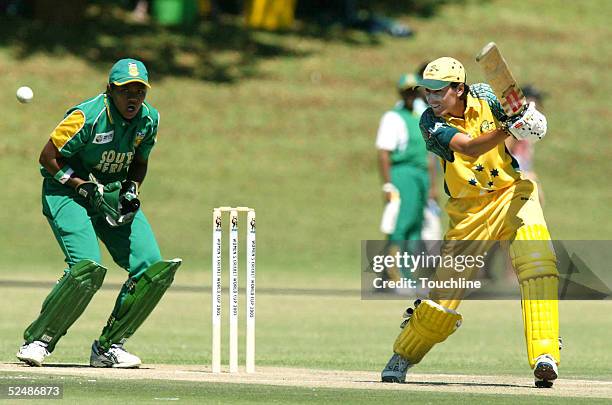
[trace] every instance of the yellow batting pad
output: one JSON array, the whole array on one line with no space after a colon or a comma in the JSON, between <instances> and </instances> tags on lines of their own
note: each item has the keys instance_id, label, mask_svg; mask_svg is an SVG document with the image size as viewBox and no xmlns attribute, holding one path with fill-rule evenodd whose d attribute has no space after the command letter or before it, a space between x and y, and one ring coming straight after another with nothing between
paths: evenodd
<instances>
[{"instance_id":1,"label":"yellow batting pad","mask_svg":"<svg viewBox=\"0 0 612 405\"><path fill-rule=\"evenodd\" d=\"M559 345L559 325L558 304L558 300L547 300L537 299L538 296L547 295L557 291L558 283L558 278L554 277L542 277L521 282L521 292L523 297L522 308L528 358L530 366L534 368L536 358L544 354L550 354L559 365L560 360Z\"/></svg>"},{"instance_id":2,"label":"yellow batting pad","mask_svg":"<svg viewBox=\"0 0 612 405\"><path fill-rule=\"evenodd\" d=\"M416 309L405 328L401 331L394 344L394 352L398 354L407 360L412 364L417 364L427 354L434 344L444 341L449 336L460 326L463 317L455 311L445 308L438 304L430 300L424 300Z\"/></svg>"},{"instance_id":3,"label":"yellow batting pad","mask_svg":"<svg viewBox=\"0 0 612 405\"><path fill-rule=\"evenodd\" d=\"M545 224L533 224L535 225L524 226L520 227L516 232L515 240L536 241L536 240L545 241L550 241L551 237L547 228Z\"/></svg>"},{"instance_id":4,"label":"yellow batting pad","mask_svg":"<svg viewBox=\"0 0 612 405\"><path fill-rule=\"evenodd\" d=\"M79 132L85 123L85 117L82 111L79 110L75 110L62 121L53 131L49 137L58 150L61 150L69 140Z\"/></svg>"},{"instance_id":5,"label":"yellow batting pad","mask_svg":"<svg viewBox=\"0 0 612 405\"><path fill-rule=\"evenodd\" d=\"M524 323L529 365L534 368L536 358L544 354L550 354L558 364L560 360L559 345L558 282L558 271L556 267L556 259L548 231L544 225L523 226L517 231L516 238L511 244L510 253L514 267L516 270L521 290L523 319Z\"/></svg>"}]
</instances>

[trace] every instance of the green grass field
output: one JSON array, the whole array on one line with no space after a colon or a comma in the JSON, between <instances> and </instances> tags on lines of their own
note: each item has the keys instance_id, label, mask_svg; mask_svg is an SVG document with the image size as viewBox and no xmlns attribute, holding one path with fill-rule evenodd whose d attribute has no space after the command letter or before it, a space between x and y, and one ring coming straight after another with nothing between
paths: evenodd
<instances>
[{"instance_id":1,"label":"green grass field","mask_svg":"<svg viewBox=\"0 0 612 405\"><path fill-rule=\"evenodd\" d=\"M402 304L397 301L359 301L357 297L262 294L258 295L257 348L257 366L265 368L270 366L352 371L367 370L377 374L388 358L392 341L396 334ZM431 352L423 363L414 369L414 373L491 375L510 385L516 378L529 377L522 333L519 302L511 301L467 302L461 307L465 320L458 332ZM128 347L143 359L145 367L167 364L190 366L210 365L210 294L170 291L148 321L130 341ZM606 381L612 386L612 374L608 365L611 359L608 342L610 322L602 322L602 315L612 310L609 302L561 302L561 331L565 344L562 354L562 380L557 384L562 387L574 380ZM48 364L87 365L91 341L96 338L111 308L115 291L104 290L97 294L84 315L79 319L48 360ZM258 402L263 387L256 386L249 389L231 384L197 382L188 387L181 381L171 382L157 379L149 384L137 383L125 399L163 397L178 397L187 401L194 396L203 395L212 402L216 402L217 395L229 402L239 401ZM3 300L13 303L12 310L1 319L0 363L11 363L27 319L34 317L47 290L42 288L13 288L3 287ZM76 400L84 397L107 399L108 385L125 383L114 379L110 374L97 379L95 384L87 383L84 376L63 377L66 397ZM417 392L415 397L435 402L460 398L505 403L512 400L502 395L494 397L477 392L449 393L442 386L438 393ZM300 402L313 395L312 389L280 387L269 389L270 398L280 402ZM17 376L34 378L38 383L58 377L32 376L29 368L0 372L0 384ZM372 389L358 395L364 401L377 400L390 401L398 394ZM322 390L314 400L330 401L334 394L331 388L315 387ZM55 373L70 375L80 369L60 368ZM336 389L336 395L352 397L356 392ZM241 326L241 356L244 345L244 328ZM519 393L512 396L517 401L523 399ZM222 355L227 361L227 344ZM288 308L279 314L278 308ZM240 376L232 381L240 382Z\"/></svg>"},{"instance_id":2,"label":"green grass field","mask_svg":"<svg viewBox=\"0 0 612 405\"><path fill-rule=\"evenodd\" d=\"M298 295L259 293L258 297L257 331L257 364L263 366L307 367L316 369L377 370L388 360L391 345L398 331L404 304L400 301L361 301L355 296ZM465 320L460 330L448 342L437 347L418 368L418 372L520 375L528 374L529 368L526 360L519 301L469 301L460 308ZM210 293L170 292L150 318L130 341L129 347L151 364L210 364ZM561 332L566 346L563 351L563 376L569 378L612 379L612 373L605 359L611 360L607 346L609 322L601 320L601 314L612 309L609 302L561 302ZM96 295L85 313L62 340L50 362L87 363L91 343L99 334L114 303L115 291L103 290ZM1 361L12 361L24 327L37 313L48 290L41 288L3 288L3 300L13 303L13 309L2 318ZM244 341L244 327L241 323L241 357ZM227 358L227 346L224 341L224 358ZM288 308L282 314L278 308ZM587 336L583 330L593 330ZM488 366L483 368L484 360Z\"/></svg>"},{"instance_id":3,"label":"green grass field","mask_svg":"<svg viewBox=\"0 0 612 405\"><path fill-rule=\"evenodd\" d=\"M610 171L611 144L604 141L607 128L605 117L609 88L605 55L610 46L604 39L610 32L600 19L611 6L607 1L586 1L572 6L560 1L536 1L516 11L503 1L444 7L435 19L409 20L419 34L414 40L380 37L380 44L333 42L308 37L259 33L263 40L299 50L299 56L273 57L258 63L258 77L227 85L166 76L159 82L152 71L153 89L148 98L163 114L158 145L152 156L148 180L142 190L144 206L166 255L183 257L190 271L204 271L209 255L210 208L223 204L248 204L258 209L261 246L270 246L260 260L267 272L334 273L350 279L358 262L359 240L380 238L377 227L382 204L373 145L379 117L395 100L394 83L401 72L413 69L423 61L447 53L463 60L471 82L483 78L473 58L485 41L497 40L521 82L535 83L550 95L545 107L550 123L550 136L537 147L536 163L547 197L545 212L555 239L606 239L612 233L605 202L612 197L604 175ZM2 173L20 172L5 179L6 187L12 191L3 197L7 207L20 207L21 216L6 208L0 215L0 242L7 248L4 262L12 267L46 269L53 258L61 265L61 257L40 210L37 157L48 135L70 106L103 89L109 66L90 65L75 57L37 52L24 59L14 59L11 46L0 49L2 95L0 101L5 107L5 117L0 124L0 152ZM26 106L15 103L13 89L26 82L36 90L36 102ZM579 213L568 212L568 206L581 208ZM29 252L27 263L22 260L24 250Z\"/></svg>"},{"instance_id":4,"label":"green grass field","mask_svg":"<svg viewBox=\"0 0 612 405\"><path fill-rule=\"evenodd\" d=\"M160 131L141 198L165 256L185 259L175 284L202 288L201 292L171 291L128 345L149 364L210 364L210 282L211 208L222 205L250 205L258 210L258 287L267 292L258 294L257 365L337 370L366 370L379 372L389 355L405 303L398 301L361 301L358 294L282 294L283 288L357 290L360 285L360 240L383 238L378 229L382 205L373 141L381 114L395 102L394 83L401 73L413 70L424 61L448 54L463 61L471 83L483 79L473 57L487 41L497 41L520 82L535 84L548 94L544 107L549 123L549 135L536 149L536 166L546 194L545 214L554 239L609 239L612 232L610 201L611 144L607 141L610 85L607 75L612 4L604 0L579 1L539 0L527 2L473 1L442 7L434 18L404 18L418 34L409 40L378 37L375 42L353 32L343 41L296 33L254 33L258 42L293 51L261 58L243 78L232 82L202 81L166 72L162 78L151 72L153 86L148 100L162 112ZM1 273L0 362L12 362L25 326L33 319L49 289L16 287L1 283L6 280L53 281L63 270L63 257L41 212L38 156L42 147L67 108L103 90L110 64L89 63L85 57L60 51L36 51L20 58L16 44L1 40L0 51L0 105L4 106L0 129L0 166L5 190L0 218ZM529 402L532 397L474 394L427 393L339 389L273 388L256 385L139 381L131 385L109 379L91 385L78 378L66 378L66 397L75 401L111 402L114 387L133 395L124 400L179 397L188 402L204 396L211 402L267 402L396 401L402 394L423 403L490 402ZM458 333L434 350L418 368L418 372L490 375L528 376L518 301L468 302L461 309L466 321ZM561 333L567 344L563 351L562 378L612 381L609 302L561 302ZM91 341L96 338L113 305L116 291L102 290L58 347L52 362L87 363ZM31 105L19 105L13 93L21 84L33 87L36 98ZM125 276L106 256L107 282L121 283ZM220 58L237 59L232 51L220 52ZM2 380L15 373L0 372Z\"/></svg>"},{"instance_id":5,"label":"green grass field","mask_svg":"<svg viewBox=\"0 0 612 405\"><path fill-rule=\"evenodd\" d=\"M41 384L63 384L63 398L75 402L87 404L92 403L116 403L117 399L110 399L119 395L122 402L127 403L178 401L182 403L258 403L327 404L338 400L338 390L319 388L292 388L255 385L217 384L195 385L189 382L175 382L132 380L128 382L103 379L95 380L80 378L66 381L51 377L34 377L20 381ZM382 401L389 403L407 400L405 393L391 391L383 392L371 390L342 390L342 401L353 404L365 404ZM506 404L540 404L543 399L525 396L474 394L466 394L462 399L471 403ZM457 397L450 394L440 393L417 393L410 393L409 400L414 403L431 404L457 404ZM581 404L591 404L606 403L605 399L585 398L573 398L570 403ZM558 399L557 403L569 403L568 399Z\"/></svg>"}]
</instances>

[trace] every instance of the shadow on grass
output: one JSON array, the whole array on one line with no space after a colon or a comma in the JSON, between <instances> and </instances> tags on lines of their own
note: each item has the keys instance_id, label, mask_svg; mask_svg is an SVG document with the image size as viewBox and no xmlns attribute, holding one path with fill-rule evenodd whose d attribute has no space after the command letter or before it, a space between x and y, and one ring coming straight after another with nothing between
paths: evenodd
<instances>
[{"instance_id":1,"label":"shadow on grass","mask_svg":"<svg viewBox=\"0 0 612 405\"><path fill-rule=\"evenodd\" d=\"M43 368L91 368L90 364L80 363L82 364L76 363L46 363L41 366ZM37 367L30 366L22 362L7 362L3 364L18 366L26 370L37 369L41 368Z\"/></svg>"},{"instance_id":2,"label":"shadow on grass","mask_svg":"<svg viewBox=\"0 0 612 405\"><path fill-rule=\"evenodd\" d=\"M362 383L377 383L385 385L390 385L394 384L410 386L410 385L417 386L454 386L477 387L499 387L522 388L532 388L537 389L534 385L523 384L501 383L472 382L456 382L424 381L409 381L409 380L404 383L383 383L377 380L375 381L361 380L357 380L353 382Z\"/></svg>"},{"instance_id":3,"label":"shadow on grass","mask_svg":"<svg viewBox=\"0 0 612 405\"><path fill-rule=\"evenodd\" d=\"M153 74L156 80L165 76L188 77L206 81L231 83L241 79L262 75L258 70L258 64L262 59L279 57L296 58L308 56L310 52L297 50L293 45L301 37L315 38L324 41L338 41L354 46L374 46L379 42L376 36L353 32L332 27L322 28L312 24L302 24L298 29L288 32L264 32L246 29L240 16L223 15L215 21L201 21L189 27L165 27L153 23L141 24L131 22L127 13L118 8L91 7L79 24L56 24L33 20L0 16L0 47L8 48L15 58L24 59L39 53L51 55L72 55L82 59L106 72L116 60L126 57L133 57L142 60Z\"/></svg>"}]
</instances>

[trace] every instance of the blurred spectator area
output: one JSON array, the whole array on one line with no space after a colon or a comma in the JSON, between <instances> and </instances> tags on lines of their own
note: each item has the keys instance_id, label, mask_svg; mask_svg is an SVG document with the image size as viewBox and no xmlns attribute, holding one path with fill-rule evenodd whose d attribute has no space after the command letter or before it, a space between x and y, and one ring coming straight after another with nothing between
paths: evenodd
<instances>
[{"instance_id":1,"label":"blurred spectator area","mask_svg":"<svg viewBox=\"0 0 612 405\"><path fill-rule=\"evenodd\" d=\"M346 26L352 26L372 15L396 17L401 15L430 16L443 4L450 0L298 0L0 0L0 14L33 18L50 22L67 23L77 22L85 13L88 6L96 4L102 6L118 6L131 11L145 3L149 12L160 16L165 13L184 16L183 20L192 20L199 16L214 16L219 13L239 15L244 13L248 26L273 30L291 27L295 17L323 25L340 23ZM172 17L166 15L166 20Z\"/></svg>"},{"instance_id":2,"label":"blurred spectator area","mask_svg":"<svg viewBox=\"0 0 612 405\"><path fill-rule=\"evenodd\" d=\"M8 48L16 58L26 58L38 52L50 54L70 54L83 59L104 70L117 59L128 55L143 60L158 78L168 75L189 77L218 82L229 82L259 75L258 63L263 59L278 56L294 58L305 56L309 51L297 50L291 41L296 36L312 37L348 43L354 46L375 46L379 43L376 33L383 32L396 36L410 34L409 28L393 19L413 14L413 5L431 0L401 0L401 8L386 0L0 0L0 47ZM277 36L262 35L260 29L276 31ZM295 16L300 24L292 24ZM355 29L368 34L355 33Z\"/></svg>"}]
</instances>

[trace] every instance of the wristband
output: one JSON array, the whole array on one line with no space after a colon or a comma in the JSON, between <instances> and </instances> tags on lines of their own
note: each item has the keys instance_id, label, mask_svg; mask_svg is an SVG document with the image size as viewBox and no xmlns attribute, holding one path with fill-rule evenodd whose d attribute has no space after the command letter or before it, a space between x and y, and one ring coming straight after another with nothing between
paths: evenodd
<instances>
[{"instance_id":1,"label":"wristband","mask_svg":"<svg viewBox=\"0 0 612 405\"><path fill-rule=\"evenodd\" d=\"M72 174L74 174L74 170L70 167L66 165L65 165L54 175L54 179L58 181L59 183L64 184L71 178Z\"/></svg>"}]
</instances>

